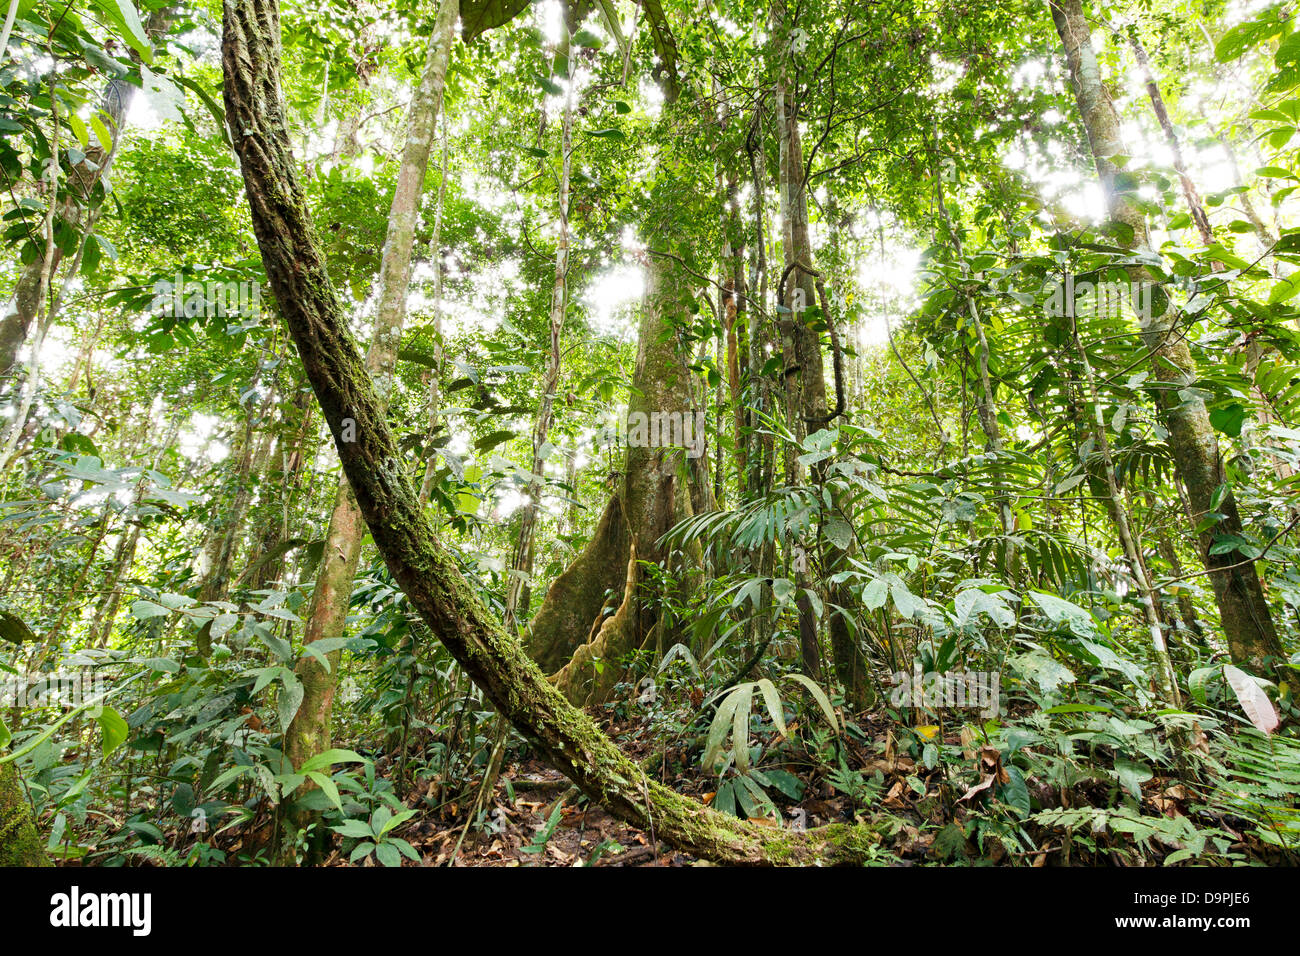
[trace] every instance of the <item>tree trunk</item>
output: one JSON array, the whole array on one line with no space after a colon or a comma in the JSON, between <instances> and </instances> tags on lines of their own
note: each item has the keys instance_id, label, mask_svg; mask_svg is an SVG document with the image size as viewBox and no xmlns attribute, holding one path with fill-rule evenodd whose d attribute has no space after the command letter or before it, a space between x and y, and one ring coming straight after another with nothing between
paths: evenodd
<instances>
[{"instance_id":1,"label":"tree trunk","mask_svg":"<svg viewBox=\"0 0 1300 956\"><path fill-rule=\"evenodd\" d=\"M223 599L228 592L230 573L244 519L252 499L253 489L252 476L260 473L272 443L270 434L258 438L255 426L264 416L275 393L271 391L256 413L251 412L239 442L236 469L225 487L233 487L234 494L220 524L211 530L201 552L199 561L200 581L196 597L199 602L207 603ZM211 655L210 622L201 627L196 636L196 653L205 659Z\"/></svg>"},{"instance_id":2,"label":"tree trunk","mask_svg":"<svg viewBox=\"0 0 1300 956\"><path fill-rule=\"evenodd\" d=\"M570 54L570 44L572 7L566 6L564 30L557 55L567 66L566 90L561 123L561 160L557 202L558 212L558 230L551 307L549 319L549 350L532 442L531 476L520 518L519 530L505 602L505 625L512 630L517 630L519 613L526 613L534 564L535 529L545 485L543 477L548 455L544 454L554 413L554 402L561 370L561 339L568 303L569 235L569 202L573 121L574 69Z\"/></svg>"},{"instance_id":3,"label":"tree trunk","mask_svg":"<svg viewBox=\"0 0 1300 956\"><path fill-rule=\"evenodd\" d=\"M429 448L426 452L426 462L420 489L420 501L426 503L430 500L437 469L438 453L435 446L441 410L441 379L444 361L442 314L443 310L444 276L442 246L441 242L449 161L446 117L444 112L441 117L441 155L439 186L436 201L434 226L431 241L432 258L434 273L434 299L432 305L433 345L433 366L430 370L427 403Z\"/></svg>"},{"instance_id":4,"label":"tree trunk","mask_svg":"<svg viewBox=\"0 0 1300 956\"><path fill-rule=\"evenodd\" d=\"M688 450L654 438L653 432L665 421L690 425L696 449L702 451L705 437L698 421L690 357L681 344L671 318L685 314L689 304L682 286L669 272L672 258L656 252L649 257L640 323L638 351L628 412L629 438L625 465L591 542L575 562L552 584L525 637L527 650L548 672L559 667L555 679L572 702L593 702L604 699L621 676L614 660L644 645L654 627L664 623L642 610L640 597L629 602L629 588L635 589L636 573L628 574L633 552L639 561L665 566L669 556L659 547L659 538L677 523L713 503L706 458L684 459ZM615 618L604 620L607 593L619 594ZM664 93L668 106L675 100L671 83ZM640 421L648 425L639 436L633 424ZM660 242L672 237L652 237Z\"/></svg>"},{"instance_id":5,"label":"tree trunk","mask_svg":"<svg viewBox=\"0 0 1300 956\"><path fill-rule=\"evenodd\" d=\"M1202 240L1208 247L1214 240L1208 217L1197 190L1186 169L1180 143L1168 114L1159 86L1152 72L1146 50L1138 34L1136 24L1129 24L1128 38L1144 81L1152 107L1172 154L1174 168L1179 177L1182 190L1188 206L1190 216L1195 224Z\"/></svg>"},{"instance_id":6,"label":"tree trunk","mask_svg":"<svg viewBox=\"0 0 1300 956\"><path fill-rule=\"evenodd\" d=\"M1140 335L1151 356L1154 378L1161 386L1160 410L1169 434L1168 440L1179 477L1185 485L1194 523L1200 523L1209 512L1218 511L1224 518L1200 533L1201 556L1214 588L1222 626L1232 659L1262 676L1270 672L1293 681L1286 664L1255 562L1235 550L1211 554L1215 542L1240 533L1243 526L1231 488L1214 507L1211 503L1226 479L1218 445L1204 401L1184 391L1194 383L1197 374L1177 311L1162 293L1152 298L1165 301L1141 321ZM1128 154L1121 140L1118 122L1103 85L1081 0L1049 0L1052 17L1064 46L1069 73L1098 174L1107 198L1112 221L1133 232L1119 237L1122 244L1136 251L1148 247L1145 217L1128 192L1121 190L1112 156ZM1133 269L1133 281L1151 281L1143 269Z\"/></svg>"},{"instance_id":7,"label":"tree trunk","mask_svg":"<svg viewBox=\"0 0 1300 956\"><path fill-rule=\"evenodd\" d=\"M364 368L375 384L380 422L390 400L395 362L405 315L416 220L434 133L441 107L459 0L442 0L420 83L410 105L407 137L390 212L380 279L379 304ZM304 643L340 638L343 634L365 526L347 472L340 475L325 545L305 629ZM286 755L295 767L330 747L332 706L342 652L335 650L326 654L328 669L313 657L303 656L295 669L303 688L303 700L286 733ZM343 440L354 437L360 444L362 429L374 427L355 415Z\"/></svg>"},{"instance_id":8,"label":"tree trunk","mask_svg":"<svg viewBox=\"0 0 1300 956\"><path fill-rule=\"evenodd\" d=\"M48 257L51 276L57 272L62 256L60 249L54 245L45 256L38 256L20 269L19 278L0 322L0 379L9 374L15 365L18 352L24 343L48 293L48 284L42 284L42 275ZM125 79L115 78L108 82L98 112L106 116L111 148L107 151L95 140L86 152L86 162L70 186L75 184L88 208L93 189L108 173L116 153L122 127L137 87ZM70 197L58 210L59 219L76 231L82 226L83 205ZM163 7L148 18L147 33L152 37L166 31L171 11ZM138 61L138 55L132 50L130 56Z\"/></svg>"},{"instance_id":9,"label":"tree trunk","mask_svg":"<svg viewBox=\"0 0 1300 956\"><path fill-rule=\"evenodd\" d=\"M138 477L132 504L132 512L128 516L130 528L120 535L106 580L109 587L108 601L92 632L99 634L94 640L94 647L106 648L109 644L121 599L122 590L120 586L129 576L132 569L141 531L138 512L152 481L146 471ZM162 464L162 457L175 441L180 429L183 413L179 410L173 413L170 423L153 457L148 471L157 472Z\"/></svg>"},{"instance_id":10,"label":"tree trunk","mask_svg":"<svg viewBox=\"0 0 1300 956\"><path fill-rule=\"evenodd\" d=\"M575 649L571 660L555 678L571 701L592 703L605 699L620 675L614 662L622 655L642 647L654 626L668 626L628 596L635 587L636 574L628 572L633 553L640 561L667 567L670 555L658 544L661 537L676 524L695 513L693 486L702 484L709 499L708 473L686 467L686 449L660 442L632 440L630 435L618 509L626 519L627 551L607 556L620 576L612 587L623 596L619 613L599 627L593 639ZM666 413L680 415L680 422L697 421L688 354L671 331L669 316L686 312L680 286L669 278L662 257L655 256L648 267L632 393L629 403L629 422L652 421ZM591 629L592 616L569 641ZM696 431L695 440L702 443L703 435Z\"/></svg>"},{"instance_id":11,"label":"tree trunk","mask_svg":"<svg viewBox=\"0 0 1300 956\"><path fill-rule=\"evenodd\" d=\"M866 825L836 825L799 833L755 826L717 813L652 781L601 732L591 719L568 703L526 655L518 641L491 618L442 545L405 472L395 439L387 424L383 400L374 387L347 330L347 317L330 283L293 164L280 85L279 16L275 0L225 0L222 44L225 106L241 164L253 225L271 285L335 440L342 463L375 543L412 605L459 664L522 735L590 797L632 824L654 830L659 839L714 861L734 863L859 863L868 858L880 836ZM356 441L343 442L345 418L356 421Z\"/></svg>"},{"instance_id":12,"label":"tree trunk","mask_svg":"<svg viewBox=\"0 0 1300 956\"><path fill-rule=\"evenodd\" d=\"M0 867L30 867L51 865L45 851L44 844L32 818L30 805L13 760L0 763Z\"/></svg>"},{"instance_id":13,"label":"tree trunk","mask_svg":"<svg viewBox=\"0 0 1300 956\"><path fill-rule=\"evenodd\" d=\"M784 66L777 88L777 120L781 125L781 194L783 199L782 218L786 226L784 268L786 299L782 318L788 320L785 360L789 427L800 440L812 430L832 426L827 407L825 374L820 334L809 327L804 310L819 306L825 323L833 322L822 281L813 270L807 199L807 174L798 124L798 103L790 101ZM867 710L873 700L867 665L851 621L853 600L849 587L829 584L826 593L832 662L849 704L856 711ZM813 663L819 656L811 604L802 590L811 584L806 573L796 565L796 583L801 589L797 602L804 669L815 680L818 672ZM848 551L828 544L825 550L827 579L848 565ZM787 481L800 481L798 464L787 458ZM834 500L835 511L844 510L844 501ZM851 513L842 516L851 523Z\"/></svg>"}]
</instances>

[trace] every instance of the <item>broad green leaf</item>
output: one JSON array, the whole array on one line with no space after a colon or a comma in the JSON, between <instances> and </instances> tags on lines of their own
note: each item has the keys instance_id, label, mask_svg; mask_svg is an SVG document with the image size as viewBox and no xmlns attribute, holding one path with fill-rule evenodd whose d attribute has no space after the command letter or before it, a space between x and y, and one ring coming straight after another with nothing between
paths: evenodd
<instances>
[{"instance_id":1,"label":"broad green leaf","mask_svg":"<svg viewBox=\"0 0 1300 956\"><path fill-rule=\"evenodd\" d=\"M102 753L105 758L119 747L127 738L129 734L129 727L125 719L113 708L104 706L97 719L102 732Z\"/></svg>"}]
</instances>

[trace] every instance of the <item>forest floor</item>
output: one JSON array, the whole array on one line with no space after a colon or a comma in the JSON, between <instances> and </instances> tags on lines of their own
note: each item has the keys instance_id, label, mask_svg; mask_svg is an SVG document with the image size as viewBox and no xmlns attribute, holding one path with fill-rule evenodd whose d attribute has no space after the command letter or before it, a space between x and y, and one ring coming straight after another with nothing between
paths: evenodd
<instances>
[{"instance_id":1,"label":"forest floor","mask_svg":"<svg viewBox=\"0 0 1300 956\"><path fill-rule=\"evenodd\" d=\"M426 810L399 833L416 848L425 866L692 866L708 864L658 841L654 834L628 825L582 798L565 777L532 757L504 766L495 787L484 829L467 828L468 808L456 801L430 812L433 788L408 795L407 806ZM935 834L921 832L928 814L916 806L936 808L939 770L929 774L907 755L893 756L886 721L882 720L876 740L879 750L890 754L884 761L860 744L852 744L851 763L870 773L880 769L885 778L881 809L899 816L896 832L888 847L902 865L926 862ZM659 781L708 805L717 779L701 773L682 748L663 750L651 744L635 721L606 725L628 755L643 763L654 754L662 768ZM785 827L810 827L853 819L852 802L813 774L802 774L807 787L799 803L781 807ZM325 861L325 865L349 865L345 854L336 848ZM907 781L919 778L928 792L919 794ZM558 803L563 806L548 835L548 824ZM756 818L755 824L777 826L776 819ZM696 772L673 773L670 768L694 766ZM872 722L859 718L859 725L866 729ZM479 777L470 793L478 792Z\"/></svg>"},{"instance_id":2,"label":"forest floor","mask_svg":"<svg viewBox=\"0 0 1300 956\"><path fill-rule=\"evenodd\" d=\"M1113 816L1115 821L1082 835L1043 821L1027 807L1013 814L1001 752L954 727L903 727L892 715L865 713L849 719L854 732L829 737L789 724L789 738L769 738L760 764L767 775L783 772L798 781L796 800L769 789L770 802L750 819L754 824L797 829L868 818L882 835L877 862L885 865L912 866L959 863L990 865L1158 865L1174 853L1199 859L1203 848L1187 849L1199 826L1217 835L1222 844L1215 859L1224 862L1296 863L1295 855L1261 843L1256 825L1208 799L1205 787L1165 774L1152 774L1123 809L1110 774L1098 763L1065 793L1030 771L1011 773L1021 780L1019 802L1044 811L1067 809ZM583 798L566 778L525 751L511 751L482 814L473 812L483 773L454 782L427 778L407 792L402 803L415 813L393 833L410 843L419 859L405 865L446 866L696 866L709 864L673 849L650 832L629 826ZM698 726L666 735L644 715L618 719L607 713L601 723L625 752L660 782L707 805L714 800L720 777L700 768ZM272 828L261 814L260 824L229 829L216 841L228 860L264 857ZM336 841L323 860L325 866L349 866L348 842ZM918 755L937 746L947 755L928 768ZM381 777L392 773L392 757L382 756L374 764ZM372 855L362 858L361 866L378 865Z\"/></svg>"}]
</instances>

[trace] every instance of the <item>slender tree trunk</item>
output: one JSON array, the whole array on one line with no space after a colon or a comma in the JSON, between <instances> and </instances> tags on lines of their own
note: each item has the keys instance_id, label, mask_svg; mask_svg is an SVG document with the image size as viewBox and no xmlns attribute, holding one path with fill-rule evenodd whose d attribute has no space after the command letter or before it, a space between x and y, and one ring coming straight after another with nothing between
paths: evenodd
<instances>
[{"instance_id":1,"label":"slender tree trunk","mask_svg":"<svg viewBox=\"0 0 1300 956\"><path fill-rule=\"evenodd\" d=\"M1214 543L1240 533L1242 526L1236 500L1230 488L1214 501L1226 479L1218 445L1204 401L1185 391L1195 382L1196 371L1177 311L1160 289L1157 306L1141 323L1141 339L1151 356L1154 377L1162 389L1160 405L1176 467L1188 495L1194 525L1216 510L1223 518L1200 534L1201 554L1215 591L1221 623L1232 659L1262 675L1271 671L1286 679L1295 680L1289 674L1255 562L1235 550L1212 554ZM1148 246L1145 218L1129 192L1121 191L1112 157L1125 154L1116 117L1105 90L1080 0L1049 0L1050 11L1064 47L1073 89L1113 222L1133 235L1119 237L1128 248L1142 249ZM1134 281L1151 281L1144 269L1132 269Z\"/></svg>"},{"instance_id":2,"label":"slender tree trunk","mask_svg":"<svg viewBox=\"0 0 1300 956\"><path fill-rule=\"evenodd\" d=\"M256 414L251 412L240 440L236 468L227 485L235 490L219 525L210 532L199 560L201 577L196 597L198 601L205 603L222 600L229 591L231 569L238 546L241 532L254 490L252 476L260 473L272 443L271 435L259 437L256 433L257 422L262 420L274 394L272 389ZM209 622L199 629L195 640L197 654L205 659L211 655L211 626Z\"/></svg>"},{"instance_id":3,"label":"slender tree trunk","mask_svg":"<svg viewBox=\"0 0 1300 956\"><path fill-rule=\"evenodd\" d=\"M1151 638L1162 699L1172 707L1180 707L1181 701L1176 677L1169 655L1166 640L1158 613L1158 598L1150 582L1137 539L1131 527L1129 512L1118 488L1114 462L1094 373L1085 348L1078 334L1077 324L1072 320L1071 335L1087 386L1091 407L1091 431L1101 455L1107 492L1107 506L1136 586L1143 614Z\"/></svg>"},{"instance_id":4,"label":"slender tree trunk","mask_svg":"<svg viewBox=\"0 0 1300 956\"><path fill-rule=\"evenodd\" d=\"M107 580L110 590L107 604L99 618L94 647L105 648L109 644L121 599L121 582L128 577L133 566L140 535L140 523L136 520L130 522L129 530L122 534L115 550ZM180 411L176 411L153 457L149 470L156 472L167 449L174 443L179 432L182 415ZM146 473L139 476L131 509L137 514L152 481Z\"/></svg>"},{"instance_id":5,"label":"slender tree trunk","mask_svg":"<svg viewBox=\"0 0 1300 956\"><path fill-rule=\"evenodd\" d=\"M802 188L802 157L795 104L789 102L787 56L781 51L781 71L776 93L776 117L779 141L779 189L784 269L778 291L778 323L782 336L787 425L798 444L807 436L806 413L820 383L823 397L814 414L824 409L824 384L821 380L821 355L815 338L810 351L809 334L803 313L815 303L807 228L806 197ZM800 542L790 542L792 571L800 595L796 603L802 671L813 680L820 680L820 650L817 627L806 591L810 584L804 548ZM800 449L793 443L785 448L785 484L800 485L803 475L797 460ZM815 370L811 361L813 352L817 355Z\"/></svg>"},{"instance_id":6,"label":"slender tree trunk","mask_svg":"<svg viewBox=\"0 0 1300 956\"><path fill-rule=\"evenodd\" d=\"M770 377L763 370L773 350L770 322L766 320L771 308L768 295L767 242L765 215L766 157L762 140L763 101L756 105L746 144L753 194L755 303L750 312L748 338L753 409L770 417L775 415L775 394ZM775 623L769 610L773 603L770 581L774 577L775 559L775 543L766 540L751 559L761 580L760 606L751 646L755 648L770 646ZM744 487L757 497L770 493L775 477L775 449L770 427L765 426L754 434L748 458L749 467ZM756 427L759 419L753 414Z\"/></svg>"},{"instance_id":7,"label":"slender tree trunk","mask_svg":"<svg viewBox=\"0 0 1300 956\"><path fill-rule=\"evenodd\" d=\"M1188 589L1184 586L1179 586L1174 592L1182 623L1198 642L1204 644L1204 631L1201 625ZM1157 551L1177 580L1184 577L1183 564L1172 541L1163 528L1156 526L1155 530ZM1154 522L1157 508L1157 497L1149 490L1144 492L1147 509L1153 516Z\"/></svg>"},{"instance_id":8,"label":"slender tree trunk","mask_svg":"<svg viewBox=\"0 0 1300 956\"><path fill-rule=\"evenodd\" d=\"M814 271L808 221L807 178L798 122L798 104L791 101L787 85L788 56L781 50L783 65L777 87L777 118L782 130L781 168L782 218L786 225L784 267L786 298L781 316L789 322L785 356L788 411L792 433L801 440L812 428L829 427L824 364L819 333L810 328L805 311L819 305L826 323L833 321L822 281ZM832 660L848 701L855 710L865 710L873 700L866 661L855 634L852 592L844 585L828 585L826 594ZM801 588L796 604L799 614L801 653L805 671L815 679L820 656L811 606L804 590L811 584L805 569L796 564L796 584ZM829 544L825 549L827 578L847 566L848 551ZM787 455L787 480L800 481L800 468ZM845 511L845 502L835 500L835 511ZM846 512L842 517L851 523L852 515ZM787 34L794 24L788 24L783 32Z\"/></svg>"},{"instance_id":9,"label":"slender tree trunk","mask_svg":"<svg viewBox=\"0 0 1300 956\"><path fill-rule=\"evenodd\" d=\"M564 30L557 55L567 64L566 91L561 122L561 160L557 202L558 231L549 326L549 346L547 362L533 435L530 479L520 519L519 530L505 602L505 625L517 630L519 614L527 612L528 597L533 572L536 524L545 486L543 476L548 456L548 436L554 413L554 403L561 370L561 339L568 303L569 235L569 201L572 145L574 68L570 55L571 7L566 6Z\"/></svg>"},{"instance_id":10,"label":"slender tree trunk","mask_svg":"<svg viewBox=\"0 0 1300 956\"><path fill-rule=\"evenodd\" d=\"M410 106L407 137L388 220L387 236L381 266L379 304L364 369L374 383L380 417L390 401L396 357L405 315L416 220L436 124L442 103L459 0L442 0L421 79ZM305 628L304 643L340 638L343 634L365 526L350 479L346 471L339 478L325 546ZM328 669L313 657L300 658L296 671L303 688L303 699L286 733L286 754L294 768L330 747L331 719L341 651L327 652ZM368 422L354 415L343 438L363 442L361 430L385 426L382 416L378 422Z\"/></svg>"},{"instance_id":11,"label":"slender tree trunk","mask_svg":"<svg viewBox=\"0 0 1300 956\"><path fill-rule=\"evenodd\" d=\"M1174 168L1178 175L1191 217L1205 245L1213 244L1214 239L1207 215L1197 190L1187 171L1183 157L1180 143L1168 114L1159 86L1152 72L1146 50L1138 34L1136 25L1129 25L1128 39L1144 81L1152 107L1172 154Z\"/></svg>"},{"instance_id":12,"label":"slender tree trunk","mask_svg":"<svg viewBox=\"0 0 1300 956\"><path fill-rule=\"evenodd\" d=\"M110 138L110 147L107 151L95 140L86 152L86 160L73 182L81 196L70 198L58 208L58 217L75 231L81 228L85 208L89 206L92 190L108 173L117 150L122 126L137 87L125 79L115 78L108 82L98 113L105 118ZM49 281L42 282L42 273L48 268L51 275L57 272L63 254L57 246L51 246L47 254L38 256L20 270L18 282L0 319L0 379L9 374L15 366L18 352L26 341L33 322L40 313L48 293ZM147 31L151 37L166 31L171 12L163 7L148 18ZM131 51L132 59L138 59L137 53Z\"/></svg>"},{"instance_id":13,"label":"slender tree trunk","mask_svg":"<svg viewBox=\"0 0 1300 956\"><path fill-rule=\"evenodd\" d=\"M968 315L976 334L977 349L976 358L980 389L976 397L976 412L986 439L986 450L998 458L1004 450L1004 442L998 418L999 413L990 373L991 351L976 299L969 292L964 295ZM959 234L954 228L947 209L942 183L942 174L936 162L933 174L936 185L936 199L941 218L961 262L963 273L968 271ZM1010 503L1010 492L1002 476L1001 460L995 464L1001 500L999 510L1004 534L1010 536L1016 531L1016 524ZM1014 561L1008 551L1007 567L1011 567Z\"/></svg>"},{"instance_id":14,"label":"slender tree trunk","mask_svg":"<svg viewBox=\"0 0 1300 956\"><path fill-rule=\"evenodd\" d=\"M427 398L428 434L430 446L436 443L441 411L441 386L444 356L442 317L443 313L444 275L442 247L442 232L449 162L446 115L441 113L441 156L439 186L436 202L434 226L431 242L434 282L433 318L434 364L430 372ZM419 494L421 502L427 503L431 496L437 468L438 454L435 446L426 452L426 462Z\"/></svg>"},{"instance_id":15,"label":"slender tree trunk","mask_svg":"<svg viewBox=\"0 0 1300 956\"><path fill-rule=\"evenodd\" d=\"M285 549L294 545L291 535L292 515L297 499L306 460L304 447L313 430L309 395L298 390L291 401L285 405L273 447L269 455L269 465L264 486L276 490L276 500L267 502L268 507L260 520L256 561L241 574L236 583L255 591L280 578L283 572Z\"/></svg>"}]
</instances>

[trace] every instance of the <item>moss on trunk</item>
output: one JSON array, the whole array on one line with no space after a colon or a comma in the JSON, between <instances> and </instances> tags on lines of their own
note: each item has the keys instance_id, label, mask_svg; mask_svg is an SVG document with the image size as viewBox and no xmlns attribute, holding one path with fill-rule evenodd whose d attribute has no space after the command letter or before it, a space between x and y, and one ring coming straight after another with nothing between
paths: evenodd
<instances>
[{"instance_id":1,"label":"moss on trunk","mask_svg":"<svg viewBox=\"0 0 1300 956\"><path fill-rule=\"evenodd\" d=\"M630 537L619 495L610 498L592 537L578 558L553 582L532 622L525 639L525 647L542 669L549 673L559 670L573 654L575 646L599 619L606 602L606 595L622 586L629 551Z\"/></svg>"},{"instance_id":2,"label":"moss on trunk","mask_svg":"<svg viewBox=\"0 0 1300 956\"><path fill-rule=\"evenodd\" d=\"M16 867L49 866L43 842L32 818L31 809L13 761L0 763L0 867Z\"/></svg>"}]
</instances>

